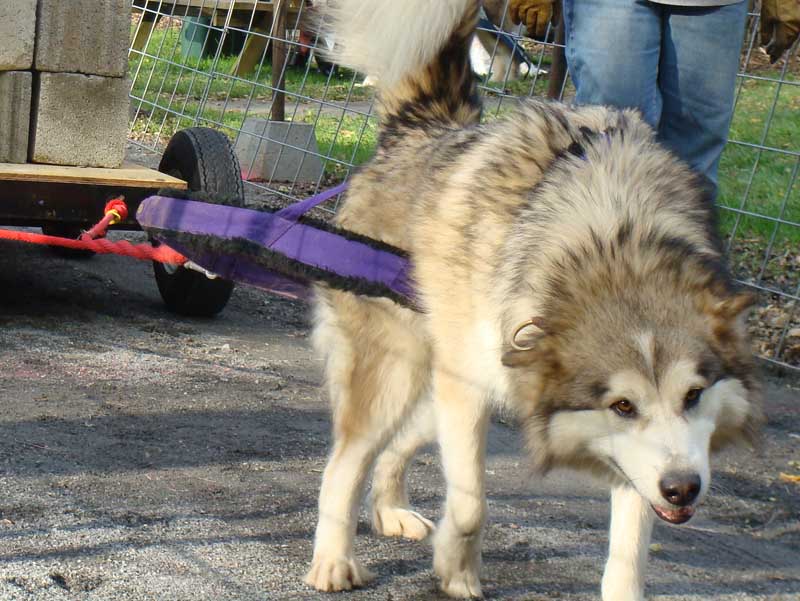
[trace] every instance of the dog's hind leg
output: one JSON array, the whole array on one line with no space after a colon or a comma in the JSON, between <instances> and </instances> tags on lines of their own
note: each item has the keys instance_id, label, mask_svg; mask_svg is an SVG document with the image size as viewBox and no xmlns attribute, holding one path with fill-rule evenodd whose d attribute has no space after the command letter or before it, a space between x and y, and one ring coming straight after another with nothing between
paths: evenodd
<instances>
[{"instance_id":1,"label":"dog's hind leg","mask_svg":"<svg viewBox=\"0 0 800 601\"><path fill-rule=\"evenodd\" d=\"M434 377L434 398L437 426L437 433L447 485L444 517L438 526L434 539L434 569L441 579L441 589L450 596L461 598L478 598L482 596L479 575L481 564L481 540L486 511L485 490L485 454L489 412L484 393L453 369L437 368Z\"/></svg>"},{"instance_id":2,"label":"dog's hind leg","mask_svg":"<svg viewBox=\"0 0 800 601\"><path fill-rule=\"evenodd\" d=\"M428 400L419 403L412 416L378 458L374 472L371 496L372 521L375 531L385 536L399 536L414 540L421 540L427 537L435 528L432 522L411 509L406 488L406 477L409 464L418 450L435 439L435 418L432 405Z\"/></svg>"},{"instance_id":3,"label":"dog's hind leg","mask_svg":"<svg viewBox=\"0 0 800 601\"><path fill-rule=\"evenodd\" d=\"M335 305L319 304L318 309L318 326L314 334L317 345L326 353L326 368L331 397L334 441L333 448L323 476L319 500L319 514L312 565L306 577L307 583L321 591L338 591L360 586L368 581L372 575L354 558L353 545L359 508L366 477L377 455L412 413L416 402L429 387L430 370L428 346L417 337L413 324L394 307L387 309L373 304L340 297Z\"/></svg>"},{"instance_id":4,"label":"dog's hind leg","mask_svg":"<svg viewBox=\"0 0 800 601\"><path fill-rule=\"evenodd\" d=\"M646 569L653 522L653 514L647 501L635 490L630 485L613 488L611 496L611 522L609 538L609 554L602 580L602 601L643 601Z\"/></svg>"}]
</instances>

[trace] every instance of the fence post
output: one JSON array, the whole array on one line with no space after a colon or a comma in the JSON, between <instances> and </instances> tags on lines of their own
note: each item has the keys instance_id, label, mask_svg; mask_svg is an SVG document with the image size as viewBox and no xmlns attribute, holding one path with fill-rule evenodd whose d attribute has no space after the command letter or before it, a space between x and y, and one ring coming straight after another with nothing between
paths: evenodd
<instances>
[{"instance_id":1,"label":"fence post","mask_svg":"<svg viewBox=\"0 0 800 601\"><path fill-rule=\"evenodd\" d=\"M563 14L559 19L555 34L555 44L552 49L552 57L550 78L548 84L547 97L553 99L560 99L563 88L567 70L564 45L565 41L565 32Z\"/></svg>"},{"instance_id":2,"label":"fence post","mask_svg":"<svg viewBox=\"0 0 800 601\"><path fill-rule=\"evenodd\" d=\"M286 42L287 31L286 26L286 0L276 0L273 16L272 39L272 78L273 96L271 108L271 121L285 121L285 95L283 90L285 86Z\"/></svg>"}]
</instances>

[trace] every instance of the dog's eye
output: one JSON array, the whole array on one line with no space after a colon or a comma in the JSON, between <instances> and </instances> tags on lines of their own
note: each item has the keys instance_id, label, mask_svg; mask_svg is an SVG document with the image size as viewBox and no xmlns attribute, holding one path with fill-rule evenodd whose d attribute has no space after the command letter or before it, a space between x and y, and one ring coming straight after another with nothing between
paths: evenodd
<instances>
[{"instance_id":1,"label":"dog's eye","mask_svg":"<svg viewBox=\"0 0 800 601\"><path fill-rule=\"evenodd\" d=\"M627 418L632 418L636 416L637 412L635 406L629 400L625 399L621 399L616 402L609 407L617 414L622 417Z\"/></svg>"},{"instance_id":2,"label":"dog's eye","mask_svg":"<svg viewBox=\"0 0 800 601\"><path fill-rule=\"evenodd\" d=\"M689 390L686 395L684 399L684 409L689 410L695 407L699 402L703 389L697 387Z\"/></svg>"}]
</instances>

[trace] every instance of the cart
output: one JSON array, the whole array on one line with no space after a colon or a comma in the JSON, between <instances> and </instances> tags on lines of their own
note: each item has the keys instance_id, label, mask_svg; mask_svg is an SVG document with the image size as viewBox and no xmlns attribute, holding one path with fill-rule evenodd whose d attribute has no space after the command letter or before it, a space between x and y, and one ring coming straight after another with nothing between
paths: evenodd
<instances>
[{"instance_id":1,"label":"cart","mask_svg":"<svg viewBox=\"0 0 800 601\"><path fill-rule=\"evenodd\" d=\"M206 128L190 128L176 133L165 149L157 171L136 165L125 165L117 169L59 166L39 164L14 164L0 163L0 225L41 227L44 234L65 239L74 239L104 216L104 208L111 199L124 197L129 214L110 227L119 230L140 230L134 217L139 204L146 198L164 189L198 191L209 197L233 206L244 206L244 195L239 166L229 141L221 132ZM234 282L219 278L213 279L201 272L179 265L154 262L154 274L159 291L168 309L183 315L207 317L217 314L226 306L234 287ZM73 256L93 254L85 250L69 250Z\"/></svg>"}]
</instances>

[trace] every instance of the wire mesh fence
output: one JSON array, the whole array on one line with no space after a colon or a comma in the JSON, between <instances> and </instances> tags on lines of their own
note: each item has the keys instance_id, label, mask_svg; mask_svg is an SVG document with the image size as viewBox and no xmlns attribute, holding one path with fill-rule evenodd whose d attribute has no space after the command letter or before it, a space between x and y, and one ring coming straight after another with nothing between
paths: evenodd
<instances>
[{"instance_id":1,"label":"wire mesh fence","mask_svg":"<svg viewBox=\"0 0 800 601\"><path fill-rule=\"evenodd\" d=\"M216 128L227 134L235 145L252 203L285 204L345 180L353 168L371 157L377 138L373 86L361 75L325 61L323 51L336 41L318 38L305 25L327 0L132 0L132 42L129 54L132 108L130 141L157 154L176 130L198 125ZM733 125L719 170L721 225L738 279L761 294L752 328L759 355L768 361L800 370L800 116L800 62L796 48L774 66L758 45L758 12L750 13L741 55ZM564 61L562 28L551 28L543 39L530 39L507 18L506 0L485 0L483 17L471 53L485 104L484 119L493 120L513 109L519 98L542 95L569 101L575 94ZM325 210L336 211L335 201Z\"/></svg>"}]
</instances>

